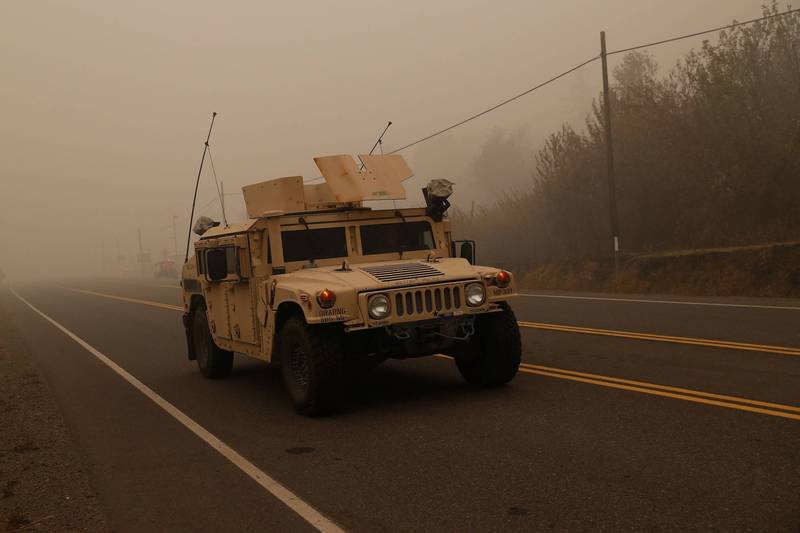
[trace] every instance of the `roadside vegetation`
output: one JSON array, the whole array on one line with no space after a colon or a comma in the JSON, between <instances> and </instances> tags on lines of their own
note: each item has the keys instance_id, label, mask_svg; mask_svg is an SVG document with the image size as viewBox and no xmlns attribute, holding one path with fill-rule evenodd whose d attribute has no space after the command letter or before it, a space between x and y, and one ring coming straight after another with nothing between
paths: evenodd
<instances>
[{"instance_id":1,"label":"roadside vegetation","mask_svg":"<svg viewBox=\"0 0 800 533\"><path fill-rule=\"evenodd\" d=\"M800 238L800 15L792 14L721 32L717 44L707 42L666 70L659 67L648 52L629 52L613 71L611 103L617 172L617 197L621 241L625 261L656 252L739 246L796 241ZM481 262L502 263L520 273L534 273L527 277L529 285L564 285L534 274L555 265L607 264L612 248L608 209L602 97L596 97L583 129L566 123L539 147L520 147L515 136L494 135L474 163L474 171L481 180L494 181L493 168L508 168L510 157L531 176L530 187L498 199L495 204L466 212L454 210L453 219L457 235L474 237L480 244ZM780 13L777 2L764 8L765 15ZM800 274L792 271L785 276L785 283L798 282ZM686 268L702 268L702 262L685 263ZM798 287L767 291L788 294ZM761 293L756 279L749 292ZM593 288L609 288L608 284L595 284ZM718 267L719 253L713 263Z\"/></svg>"},{"instance_id":2,"label":"roadside vegetation","mask_svg":"<svg viewBox=\"0 0 800 533\"><path fill-rule=\"evenodd\" d=\"M12 317L12 297L4 286L0 285L0 531L35 531L104 532L110 530L100 504L89 482L89 478L46 381L35 364L19 331L14 327Z\"/></svg>"}]
</instances>

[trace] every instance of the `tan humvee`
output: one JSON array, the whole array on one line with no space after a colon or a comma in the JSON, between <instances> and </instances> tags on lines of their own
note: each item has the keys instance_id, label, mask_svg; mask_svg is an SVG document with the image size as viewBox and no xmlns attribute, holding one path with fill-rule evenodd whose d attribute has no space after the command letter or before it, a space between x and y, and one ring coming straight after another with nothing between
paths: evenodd
<instances>
[{"instance_id":1,"label":"tan humvee","mask_svg":"<svg viewBox=\"0 0 800 533\"><path fill-rule=\"evenodd\" d=\"M359 170L351 156L333 156L314 159L326 182L307 186L301 177L284 178L243 187L249 221L224 227L207 219L199 221L194 230L202 235L194 245L195 253L183 266L182 285L189 359L196 359L203 375L215 379L231 373L234 351L281 366L286 389L300 414L315 415L330 411L336 404L348 375L391 358L406 358L444 353L453 357L466 380L477 385L500 385L513 379L520 363L520 339L517 323L507 301L516 295L510 273L498 269L474 265L474 242L454 240L445 213L452 183L435 179L423 192L428 207L376 210L361 206L365 200L406 198L402 182L412 175L401 156L386 156L360 156L364 170Z\"/></svg>"}]
</instances>

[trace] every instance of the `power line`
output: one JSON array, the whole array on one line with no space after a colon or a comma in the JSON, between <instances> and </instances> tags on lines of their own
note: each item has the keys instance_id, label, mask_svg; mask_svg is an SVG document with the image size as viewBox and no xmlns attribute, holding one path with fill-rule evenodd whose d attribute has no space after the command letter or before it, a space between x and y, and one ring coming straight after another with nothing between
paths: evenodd
<instances>
[{"instance_id":1,"label":"power line","mask_svg":"<svg viewBox=\"0 0 800 533\"><path fill-rule=\"evenodd\" d=\"M542 83L497 104L487 109L420 139L393 150L390 154L396 153L433 138L458 127L495 110L562 78L583 67L597 60L600 56L596 56L581 63ZM607 55L613 55L672 42L716 32L779 17L790 15L799 12L800 8L797 8L741 22L735 22L731 24L649 43L608 52Z\"/></svg>"},{"instance_id":2,"label":"power line","mask_svg":"<svg viewBox=\"0 0 800 533\"><path fill-rule=\"evenodd\" d=\"M388 153L393 154L401 151L420 143L424 142L482 116L550 84L599 59L599 56L595 56L545 81L495 105L447 127L418 140L410 143Z\"/></svg>"},{"instance_id":3,"label":"power line","mask_svg":"<svg viewBox=\"0 0 800 533\"><path fill-rule=\"evenodd\" d=\"M800 8L788 10L784 12L772 14L741 22L736 22L731 24L697 32L680 36L649 43L608 52L607 55L612 55L660 45L703 35L754 23L774 18L790 15L799 12Z\"/></svg>"}]
</instances>

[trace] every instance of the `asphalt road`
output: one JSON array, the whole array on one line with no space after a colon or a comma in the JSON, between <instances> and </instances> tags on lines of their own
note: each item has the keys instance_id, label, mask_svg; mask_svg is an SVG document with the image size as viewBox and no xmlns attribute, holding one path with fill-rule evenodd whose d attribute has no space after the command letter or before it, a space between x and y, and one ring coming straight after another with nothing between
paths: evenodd
<instances>
[{"instance_id":1,"label":"asphalt road","mask_svg":"<svg viewBox=\"0 0 800 533\"><path fill-rule=\"evenodd\" d=\"M329 418L307 419L295 414L282 390L279 372L256 361L238 357L232 377L219 381L205 380L187 358L178 310L67 290L62 286L30 285L14 287L23 299L105 356L340 528L356 531L488 531L499 530L590 531L657 530L800 531L800 301L632 297L624 301L600 295L547 294L521 297L513 305L523 328L524 369L509 387L480 391L465 385L450 359L438 358L387 362L351 391L344 411ZM91 481L115 530L259 531L314 530L310 523L71 338L10 293L3 296L50 385L88 469ZM64 283L71 288L169 305L180 304L178 289L160 281L146 283L95 281Z\"/></svg>"}]
</instances>

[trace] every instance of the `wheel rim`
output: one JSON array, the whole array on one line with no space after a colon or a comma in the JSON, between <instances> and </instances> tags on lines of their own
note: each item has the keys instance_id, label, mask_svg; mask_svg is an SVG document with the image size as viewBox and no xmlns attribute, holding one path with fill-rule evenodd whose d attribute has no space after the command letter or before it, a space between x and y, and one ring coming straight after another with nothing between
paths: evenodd
<instances>
[{"instance_id":1,"label":"wheel rim","mask_svg":"<svg viewBox=\"0 0 800 533\"><path fill-rule=\"evenodd\" d=\"M289 355L289 367L293 381L298 390L301 394L305 394L308 389L310 371L308 363L308 359L304 351L301 346L297 345L292 348Z\"/></svg>"}]
</instances>

